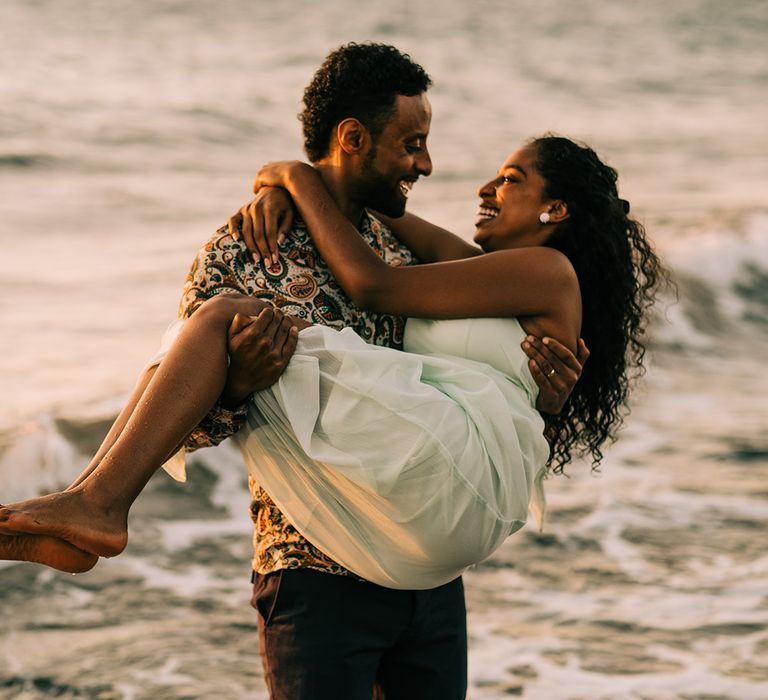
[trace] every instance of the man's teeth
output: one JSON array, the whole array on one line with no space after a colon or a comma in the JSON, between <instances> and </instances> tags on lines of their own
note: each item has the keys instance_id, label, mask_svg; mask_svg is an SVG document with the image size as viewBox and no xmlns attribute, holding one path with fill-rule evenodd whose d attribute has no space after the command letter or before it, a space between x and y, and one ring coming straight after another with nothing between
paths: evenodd
<instances>
[{"instance_id":1,"label":"man's teeth","mask_svg":"<svg viewBox=\"0 0 768 700\"><path fill-rule=\"evenodd\" d=\"M401 193L407 198L412 188L414 183L411 181L400 181L399 185Z\"/></svg>"},{"instance_id":2,"label":"man's teeth","mask_svg":"<svg viewBox=\"0 0 768 700\"><path fill-rule=\"evenodd\" d=\"M486 219L490 220L498 216L498 210L483 206L480 206L477 214L478 218Z\"/></svg>"}]
</instances>

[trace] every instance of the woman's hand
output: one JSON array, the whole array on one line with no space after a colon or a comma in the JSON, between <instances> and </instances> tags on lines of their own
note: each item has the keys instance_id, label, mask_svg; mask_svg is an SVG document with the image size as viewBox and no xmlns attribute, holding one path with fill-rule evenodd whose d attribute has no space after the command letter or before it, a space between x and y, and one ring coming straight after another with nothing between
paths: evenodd
<instances>
[{"instance_id":1,"label":"woman's hand","mask_svg":"<svg viewBox=\"0 0 768 700\"><path fill-rule=\"evenodd\" d=\"M297 178L308 175L312 177L317 175L311 165L296 160L291 161L271 161L262 166L256 175L253 187L253 192L258 193L262 187L282 187L294 195Z\"/></svg>"},{"instance_id":2,"label":"woman's hand","mask_svg":"<svg viewBox=\"0 0 768 700\"><path fill-rule=\"evenodd\" d=\"M559 415L582 373L583 366L590 354L582 338L578 340L577 356L559 342L551 338L540 339L529 335L522 344L522 349L529 358L528 366L534 379L539 387L536 408L541 413Z\"/></svg>"},{"instance_id":3,"label":"woman's hand","mask_svg":"<svg viewBox=\"0 0 768 700\"><path fill-rule=\"evenodd\" d=\"M256 264L263 258L267 265L276 263L279 256L278 247L283 242L293 226L295 215L295 209L292 198L286 190L279 187L265 186L258 190L254 199L230 217L228 223L230 235L236 240L242 240L251 253Z\"/></svg>"}]
</instances>

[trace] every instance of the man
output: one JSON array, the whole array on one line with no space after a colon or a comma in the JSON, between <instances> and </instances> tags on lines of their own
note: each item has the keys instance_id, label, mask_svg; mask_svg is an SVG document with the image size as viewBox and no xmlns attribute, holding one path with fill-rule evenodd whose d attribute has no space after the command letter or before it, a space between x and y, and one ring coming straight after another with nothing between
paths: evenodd
<instances>
[{"instance_id":1,"label":"man","mask_svg":"<svg viewBox=\"0 0 768 700\"><path fill-rule=\"evenodd\" d=\"M322 553L295 530L259 485L251 480L252 516L255 524L252 604L258 610L260 647L266 679L272 698L296 700L325 698L370 700L375 686L381 697L447 700L466 696L466 619L461 578L431 591L390 590L362 580ZM339 207L373 249L390 265L412 264L415 258L366 208L397 218L404 213L408 193L418 178L432 172L427 144L432 111L425 93L432 82L423 69L391 46L349 44L331 52L305 91L302 120L307 153ZM279 252L264 248L255 256L224 227L201 249L190 271L179 313L188 317L204 300L222 292L237 291L267 300L282 311L337 328L350 327L369 342L400 348L404 321L384 314L361 312L352 305L318 254L301 221L288 230L284 221ZM231 374L220 405L190 438L190 447L214 444L233 433L242 422L243 408L228 412L225 407L241 405L255 388L249 379L267 364L276 377L284 366L265 350L263 337L257 341L253 326L240 320L230 330ZM578 362L571 371L552 354L545 360L542 345L528 349L539 361L534 374L542 385L542 408L557 411L578 377Z\"/></svg>"}]
</instances>

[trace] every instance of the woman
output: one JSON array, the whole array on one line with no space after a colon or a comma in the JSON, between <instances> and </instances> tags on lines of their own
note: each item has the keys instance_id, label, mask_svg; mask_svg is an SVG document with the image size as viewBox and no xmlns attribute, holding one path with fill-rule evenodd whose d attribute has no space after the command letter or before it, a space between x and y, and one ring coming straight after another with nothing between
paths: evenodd
<instances>
[{"instance_id":1,"label":"woman","mask_svg":"<svg viewBox=\"0 0 768 700\"><path fill-rule=\"evenodd\" d=\"M525 522L529 501L536 492L548 462L559 472L576 451L599 463L603 441L613 438L625 406L630 371L642 369L644 316L661 269L640 224L627 217L626 202L618 198L615 171L602 163L592 151L560 137L543 137L513 154L479 193L483 201L475 239L487 254L450 262L394 269L379 261L337 209L314 170L304 164L269 164L257 175L257 186L283 186L290 192L319 250L343 288L359 307L407 316L406 349L419 355L368 346L350 332L338 333L318 326L305 329L290 368L273 389L257 393L248 431L237 435L249 454L252 472L302 534L350 570L371 581L392 587L427 588L454 579L466 566L487 556ZM157 466L164 461L220 395L226 376L226 330L236 312L256 314L277 333L294 339L301 321L273 318L252 299L219 298L207 303L183 326L116 443L74 489L0 511L1 530L57 537L93 555L114 555L125 547L127 510ZM551 455L534 405L536 389L517 346L526 333L555 338L574 351L581 332L593 354L564 412L546 426ZM164 425L163 435L144 427ZM420 321L416 319L469 319L461 321Z\"/></svg>"}]
</instances>

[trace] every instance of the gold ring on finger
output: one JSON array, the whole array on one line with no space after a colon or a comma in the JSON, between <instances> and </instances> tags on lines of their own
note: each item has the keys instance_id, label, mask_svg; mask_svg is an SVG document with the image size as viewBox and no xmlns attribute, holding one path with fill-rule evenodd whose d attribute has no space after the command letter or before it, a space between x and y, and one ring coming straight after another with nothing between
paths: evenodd
<instances>
[{"instance_id":1,"label":"gold ring on finger","mask_svg":"<svg viewBox=\"0 0 768 700\"><path fill-rule=\"evenodd\" d=\"M553 368L552 367L548 373L547 372L547 377L550 378L556 374L556 370Z\"/></svg>"}]
</instances>

